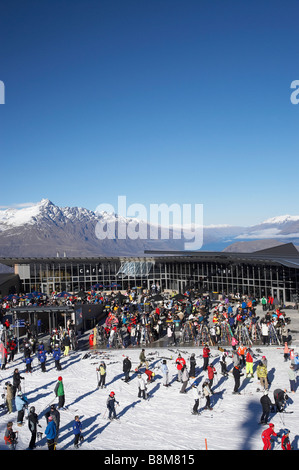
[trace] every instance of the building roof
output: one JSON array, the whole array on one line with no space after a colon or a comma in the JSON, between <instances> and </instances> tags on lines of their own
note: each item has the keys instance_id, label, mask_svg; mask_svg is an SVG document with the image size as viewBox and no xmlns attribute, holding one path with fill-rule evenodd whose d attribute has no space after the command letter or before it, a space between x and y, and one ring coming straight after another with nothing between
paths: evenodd
<instances>
[{"instance_id":1,"label":"building roof","mask_svg":"<svg viewBox=\"0 0 299 470\"><path fill-rule=\"evenodd\" d=\"M193 251L164 251L146 250L143 256L123 256L105 257L101 256L97 257L54 257L52 258L44 257L4 258L0 258L0 263L9 266L13 266L19 264L47 263L52 264L81 264L88 263L95 264L103 262L116 261L114 262L137 261L172 262L196 262L207 261L211 262L216 261L226 263L247 263L253 262L259 264L277 264L286 266L292 268L299 269L299 252L291 242L283 245L248 253L236 252L231 252Z\"/></svg>"}]
</instances>

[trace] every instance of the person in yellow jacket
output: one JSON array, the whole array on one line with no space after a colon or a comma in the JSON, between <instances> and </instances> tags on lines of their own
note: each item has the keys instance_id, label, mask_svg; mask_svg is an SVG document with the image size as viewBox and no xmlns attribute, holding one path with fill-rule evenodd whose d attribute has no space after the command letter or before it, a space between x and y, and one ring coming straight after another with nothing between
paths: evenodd
<instances>
[{"instance_id":1,"label":"person in yellow jacket","mask_svg":"<svg viewBox=\"0 0 299 470\"><path fill-rule=\"evenodd\" d=\"M102 361L100 364L99 368L96 369L99 374L100 374L100 378L98 384L98 388L102 388L105 387L106 377L106 364Z\"/></svg>"},{"instance_id":2,"label":"person in yellow jacket","mask_svg":"<svg viewBox=\"0 0 299 470\"><path fill-rule=\"evenodd\" d=\"M268 386L267 373L267 367L262 363L264 362L260 361L258 366L257 367L257 377L260 381L260 383L264 390L268 390L269 384Z\"/></svg>"}]
</instances>

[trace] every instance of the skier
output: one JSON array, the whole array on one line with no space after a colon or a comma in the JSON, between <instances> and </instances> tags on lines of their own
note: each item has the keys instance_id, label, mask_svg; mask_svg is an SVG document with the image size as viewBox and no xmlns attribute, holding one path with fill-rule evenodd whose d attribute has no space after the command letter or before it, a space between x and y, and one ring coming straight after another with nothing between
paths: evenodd
<instances>
[{"instance_id":1,"label":"skier","mask_svg":"<svg viewBox=\"0 0 299 470\"><path fill-rule=\"evenodd\" d=\"M239 348L238 346L237 354L238 354L240 359L240 363L241 367L245 366L245 361L246 347L242 344L244 343L240 343Z\"/></svg>"},{"instance_id":2,"label":"skier","mask_svg":"<svg viewBox=\"0 0 299 470\"><path fill-rule=\"evenodd\" d=\"M199 386L194 382L192 385L192 392L194 399L194 405L192 410L192 414L196 415L198 414L199 398L200 393Z\"/></svg>"},{"instance_id":3,"label":"skier","mask_svg":"<svg viewBox=\"0 0 299 470\"><path fill-rule=\"evenodd\" d=\"M210 397L212 393L210 389L209 381L207 380L206 379L202 386L202 391L203 395L206 399L206 404L204 408L204 409L208 409L212 410L212 408L210 402Z\"/></svg>"},{"instance_id":4,"label":"skier","mask_svg":"<svg viewBox=\"0 0 299 470\"><path fill-rule=\"evenodd\" d=\"M155 373L149 369L145 369L145 372L144 372L147 376L147 383L152 383L154 380Z\"/></svg>"},{"instance_id":5,"label":"skier","mask_svg":"<svg viewBox=\"0 0 299 470\"><path fill-rule=\"evenodd\" d=\"M228 376L227 366L226 361L228 354L228 352L224 350L220 361L221 369L221 374L226 377Z\"/></svg>"},{"instance_id":6,"label":"skier","mask_svg":"<svg viewBox=\"0 0 299 470\"><path fill-rule=\"evenodd\" d=\"M136 369L136 371L139 369L145 364L145 365L147 369L149 368L149 364L145 356L145 349L142 349L141 354L140 352L139 359L140 363L139 365Z\"/></svg>"},{"instance_id":7,"label":"skier","mask_svg":"<svg viewBox=\"0 0 299 470\"><path fill-rule=\"evenodd\" d=\"M107 407L109 411L109 415L108 418L109 420L116 419L117 419L115 409L115 404L118 404L119 406L119 402L115 400L115 394L112 390L109 395L107 401Z\"/></svg>"},{"instance_id":8,"label":"skier","mask_svg":"<svg viewBox=\"0 0 299 470\"><path fill-rule=\"evenodd\" d=\"M284 361L287 362L290 357L290 348L289 350L288 344L286 341L284 344Z\"/></svg>"},{"instance_id":9,"label":"skier","mask_svg":"<svg viewBox=\"0 0 299 470\"><path fill-rule=\"evenodd\" d=\"M190 378L194 379L195 377L195 372L196 364L195 353L192 353L190 359L190 367L189 374Z\"/></svg>"},{"instance_id":10,"label":"skier","mask_svg":"<svg viewBox=\"0 0 299 470\"><path fill-rule=\"evenodd\" d=\"M180 352L179 354L175 362L176 362L177 369L178 373L177 377L177 381L182 382L182 370L184 365L186 365L186 361L185 360L181 355Z\"/></svg>"},{"instance_id":11,"label":"skier","mask_svg":"<svg viewBox=\"0 0 299 470\"><path fill-rule=\"evenodd\" d=\"M37 426L39 426L38 416L35 412L35 407L33 406L29 408L28 419L28 427L31 433L31 438L29 444L28 450L33 450L36 446Z\"/></svg>"},{"instance_id":12,"label":"skier","mask_svg":"<svg viewBox=\"0 0 299 470\"><path fill-rule=\"evenodd\" d=\"M184 364L181 371L182 375L181 376L182 386L180 392L181 393L187 393L186 390L187 384L189 379L189 375L186 364Z\"/></svg>"},{"instance_id":13,"label":"skier","mask_svg":"<svg viewBox=\"0 0 299 470\"><path fill-rule=\"evenodd\" d=\"M60 377L59 375L58 380L54 389L54 392L59 401L58 404L58 409L60 409L64 407L65 401L65 394L64 389L63 380L61 376Z\"/></svg>"},{"instance_id":14,"label":"skier","mask_svg":"<svg viewBox=\"0 0 299 470\"><path fill-rule=\"evenodd\" d=\"M250 377L252 378L254 377L253 370L253 359L252 350L249 348L248 347L245 360L246 364L246 377Z\"/></svg>"},{"instance_id":15,"label":"skier","mask_svg":"<svg viewBox=\"0 0 299 470\"><path fill-rule=\"evenodd\" d=\"M18 438L18 432L13 430L13 422L11 421L10 420L7 424L7 425L4 437L5 444L12 450L15 450Z\"/></svg>"},{"instance_id":16,"label":"skier","mask_svg":"<svg viewBox=\"0 0 299 470\"><path fill-rule=\"evenodd\" d=\"M74 442L74 446L75 448L79 448L79 442L82 442L84 439L82 433L82 424L78 415L76 415L73 424Z\"/></svg>"},{"instance_id":17,"label":"skier","mask_svg":"<svg viewBox=\"0 0 299 470\"><path fill-rule=\"evenodd\" d=\"M25 410L28 406L28 401L21 391L20 390L17 394L17 395L15 398L15 405L17 412L17 424L18 426L22 426L24 424L23 422Z\"/></svg>"},{"instance_id":18,"label":"skier","mask_svg":"<svg viewBox=\"0 0 299 470\"><path fill-rule=\"evenodd\" d=\"M98 388L102 388L105 387L106 375L106 366L104 362L101 362L99 368L95 369L100 373L100 379L98 383Z\"/></svg>"},{"instance_id":19,"label":"skier","mask_svg":"<svg viewBox=\"0 0 299 470\"><path fill-rule=\"evenodd\" d=\"M275 389L273 393L275 404L276 408L278 412L283 412L284 408L285 410L286 403L289 397L288 396L286 393L286 390L279 389Z\"/></svg>"},{"instance_id":20,"label":"skier","mask_svg":"<svg viewBox=\"0 0 299 470\"><path fill-rule=\"evenodd\" d=\"M262 413L260 421L260 424L267 424L269 416L271 410L274 405L271 401L268 394L268 391L264 391L264 393L260 400L260 402L262 406Z\"/></svg>"},{"instance_id":21,"label":"skier","mask_svg":"<svg viewBox=\"0 0 299 470\"><path fill-rule=\"evenodd\" d=\"M45 434L47 439L48 450L50 450L51 451L56 450L55 440L56 434L56 428L55 423L52 416L49 416L48 418L48 422L47 426L45 430Z\"/></svg>"},{"instance_id":22,"label":"skier","mask_svg":"<svg viewBox=\"0 0 299 470\"><path fill-rule=\"evenodd\" d=\"M293 450L292 446L291 445L289 435L290 432L287 428L283 433L283 435L281 439L281 446L282 450Z\"/></svg>"},{"instance_id":23,"label":"skier","mask_svg":"<svg viewBox=\"0 0 299 470\"><path fill-rule=\"evenodd\" d=\"M69 352L71 341L70 343L70 338L68 334L65 334L62 340L62 344L64 347L64 356L69 356Z\"/></svg>"},{"instance_id":24,"label":"skier","mask_svg":"<svg viewBox=\"0 0 299 470\"><path fill-rule=\"evenodd\" d=\"M26 364L26 373L32 373L32 367L33 357L32 359L30 355L27 355L24 360Z\"/></svg>"},{"instance_id":25,"label":"skier","mask_svg":"<svg viewBox=\"0 0 299 470\"><path fill-rule=\"evenodd\" d=\"M235 382L233 393L234 394L240 394L240 392L238 390L240 386L240 377L244 375L245 374L241 373L240 368L239 366L235 366L233 369L233 375Z\"/></svg>"},{"instance_id":26,"label":"skier","mask_svg":"<svg viewBox=\"0 0 299 470\"><path fill-rule=\"evenodd\" d=\"M170 386L169 381L169 370L168 368L166 359L163 359L162 364L161 363L160 367L163 377L163 386L167 387Z\"/></svg>"},{"instance_id":27,"label":"skier","mask_svg":"<svg viewBox=\"0 0 299 470\"><path fill-rule=\"evenodd\" d=\"M61 369L60 359L61 357L61 351L57 342L54 347L53 356L55 362L55 366L58 371L62 370Z\"/></svg>"},{"instance_id":28,"label":"skier","mask_svg":"<svg viewBox=\"0 0 299 470\"><path fill-rule=\"evenodd\" d=\"M46 372L46 352L44 350L40 350L39 352L38 350L38 359L40 363L42 372Z\"/></svg>"},{"instance_id":29,"label":"skier","mask_svg":"<svg viewBox=\"0 0 299 470\"><path fill-rule=\"evenodd\" d=\"M272 436L277 437L278 435L274 430L274 425L273 423L269 423L269 427L265 430L262 433L262 440L264 445L263 450L271 450L272 444Z\"/></svg>"},{"instance_id":30,"label":"skier","mask_svg":"<svg viewBox=\"0 0 299 470\"><path fill-rule=\"evenodd\" d=\"M13 392L13 387L11 383L10 382L6 382L5 384L6 388L6 398L5 396L6 404L8 409L8 413L12 413L13 411L13 397L14 399Z\"/></svg>"},{"instance_id":31,"label":"skier","mask_svg":"<svg viewBox=\"0 0 299 470\"><path fill-rule=\"evenodd\" d=\"M264 390L268 390L269 386L268 383L267 374L268 376L267 367L262 363L264 362L260 361L257 367L256 373L257 371L257 377L260 381L260 383Z\"/></svg>"},{"instance_id":32,"label":"skier","mask_svg":"<svg viewBox=\"0 0 299 470\"><path fill-rule=\"evenodd\" d=\"M132 365L130 360L128 356L127 355L123 361L123 371L125 375L125 377L124 381L127 382L130 380L130 376L129 376L131 368Z\"/></svg>"},{"instance_id":33,"label":"skier","mask_svg":"<svg viewBox=\"0 0 299 470\"><path fill-rule=\"evenodd\" d=\"M60 413L57 408L56 410L56 405L54 404L52 404L50 408L50 411L46 412L45 416L48 424L48 422L50 415L55 424L56 431L55 440L55 444L57 444L59 435L60 421Z\"/></svg>"},{"instance_id":34,"label":"skier","mask_svg":"<svg viewBox=\"0 0 299 470\"><path fill-rule=\"evenodd\" d=\"M206 343L203 349L203 370L206 371L209 362L210 352L210 348L209 348L207 343Z\"/></svg>"},{"instance_id":35,"label":"skier","mask_svg":"<svg viewBox=\"0 0 299 470\"><path fill-rule=\"evenodd\" d=\"M214 376L217 374L215 367L212 365L208 365L207 369L209 382L210 386L211 391L212 389Z\"/></svg>"},{"instance_id":36,"label":"skier","mask_svg":"<svg viewBox=\"0 0 299 470\"><path fill-rule=\"evenodd\" d=\"M290 389L292 393L295 393L296 389L296 381L297 377L295 371L294 365L292 363L289 368L288 373L290 385Z\"/></svg>"},{"instance_id":37,"label":"skier","mask_svg":"<svg viewBox=\"0 0 299 470\"><path fill-rule=\"evenodd\" d=\"M141 398L146 399L146 385L145 381L141 375L142 374L138 374L138 398Z\"/></svg>"},{"instance_id":38,"label":"skier","mask_svg":"<svg viewBox=\"0 0 299 470\"><path fill-rule=\"evenodd\" d=\"M15 397L17 391L21 391L21 380L24 380L24 377L21 376L18 368L17 367L14 371L13 376L13 396Z\"/></svg>"}]
</instances>

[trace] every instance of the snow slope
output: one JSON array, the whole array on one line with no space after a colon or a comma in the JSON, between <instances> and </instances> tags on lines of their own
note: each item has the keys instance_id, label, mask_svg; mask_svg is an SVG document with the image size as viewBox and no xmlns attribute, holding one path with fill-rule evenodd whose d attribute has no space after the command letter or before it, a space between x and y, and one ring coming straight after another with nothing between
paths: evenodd
<instances>
[{"instance_id":1,"label":"snow slope","mask_svg":"<svg viewBox=\"0 0 299 470\"><path fill-rule=\"evenodd\" d=\"M177 356L177 349L171 346L170 349L145 349L151 368L156 371L155 381L148 386L149 401L138 398L137 377L135 372L131 373L132 379L128 385L123 380L122 365L124 354L128 354L132 361L132 370L136 367L141 349L93 351L90 357L83 359L86 352L79 351L71 352L69 356L62 359L62 372L56 372L52 358L48 355L47 370L46 374L41 372L37 359L34 360L34 369L32 374L26 375L21 353L17 355L13 364L1 372L1 390L7 380L11 381L14 368L18 366L25 379L22 383L30 404L35 406L42 427L40 431L45 431L46 423L43 413L46 406L53 402L57 403L53 393L58 376L62 375L65 388L67 410L61 412L60 435L58 449L73 450L72 421L77 413L81 418L85 440L80 448L88 450L160 450L179 451L204 450L206 441L208 450L262 450L261 431L266 428L258 424L261 413L260 398L262 393L256 391L258 384L256 377L250 382L242 376L240 389L241 395L232 394L234 383L232 376L224 379L220 373L220 352L213 347L211 361L215 366L218 373L214 382L214 395L210 398L214 411L204 411L198 416L191 415L191 411L194 401L189 382L186 394L179 394L181 386L176 380L176 370L174 362ZM284 362L282 348L276 346L260 347L262 353L253 348L255 356L254 368L262 354L267 356L269 376L272 382L269 394L272 400L274 388L289 388L288 373L290 362ZM293 410L292 414L275 414L270 417L277 431L289 428L291 440L298 449L299 424L298 420L299 400L298 393L291 394L287 410ZM26 449L29 443L30 437L26 419L24 427L19 428L16 423L17 413L5 414L1 410L0 421L0 450L8 449L4 443L4 435L6 424L11 419L14 423L14 429L19 431L18 450ZM182 349L187 364L192 351L196 354L197 368L197 380L201 386L207 374L202 369L202 347ZM106 400L111 390L115 392L119 405L117 412L120 420L111 422L107 420ZM103 357L107 365L107 389L97 389L96 367ZM167 388L162 385L162 374L157 368L163 357L167 358L172 386ZM40 450L47 450L45 437L38 444ZM228 361L228 370L232 368L231 357ZM200 410L206 401L201 397ZM277 441L274 448L281 449Z\"/></svg>"}]
</instances>

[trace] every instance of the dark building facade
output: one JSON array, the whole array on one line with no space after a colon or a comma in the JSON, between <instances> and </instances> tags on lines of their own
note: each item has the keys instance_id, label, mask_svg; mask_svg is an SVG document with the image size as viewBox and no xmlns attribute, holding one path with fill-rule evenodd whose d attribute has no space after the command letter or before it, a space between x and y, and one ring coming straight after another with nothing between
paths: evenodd
<instances>
[{"instance_id":1,"label":"dark building facade","mask_svg":"<svg viewBox=\"0 0 299 470\"><path fill-rule=\"evenodd\" d=\"M97 290L114 288L120 290L136 287L149 288L154 284L158 285L162 290L166 289L182 291L187 287L195 288L205 292L210 292L230 294L252 295L258 298L271 295L278 298L281 303L296 302L299 290L299 252L293 244L286 244L272 248L251 253L209 252L156 252L150 251L145 253L143 257L118 257L46 258L0 258L0 263L14 267L15 272L20 278L22 292L40 291L49 294L54 291L58 292L65 291L73 293L83 290L88 292L94 285Z\"/></svg>"}]
</instances>

